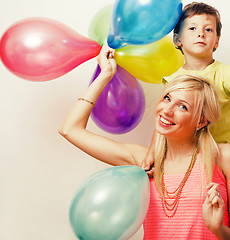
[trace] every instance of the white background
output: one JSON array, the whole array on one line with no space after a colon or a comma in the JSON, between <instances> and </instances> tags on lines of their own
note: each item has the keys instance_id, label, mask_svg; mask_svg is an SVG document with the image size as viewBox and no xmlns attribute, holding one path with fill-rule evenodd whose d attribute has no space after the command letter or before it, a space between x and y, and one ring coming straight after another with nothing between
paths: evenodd
<instances>
[{"instance_id":1,"label":"white background","mask_svg":"<svg viewBox=\"0 0 230 240\"><path fill-rule=\"evenodd\" d=\"M0 240L10 240L14 239L23 240L72 240L76 238L70 226L68 215L71 200L77 188L88 177L94 173L111 166L98 162L73 146L58 134L58 129L72 105L87 87L97 63L95 58L84 63L64 76L52 81L39 83L23 80L13 75L0 62L0 131L1 135L0 146ZM103 7L114 2L113 0L55 0L7 0L0 0L1 4L0 13L0 34L1 36L10 25L23 18L39 16L52 18L67 25L82 35L87 36L89 24L93 16ZM100 129L90 120L89 129L103 135L122 141L139 143L149 145L154 125L152 108L163 86L141 82L146 98L147 103L144 117L139 126L127 134L119 135L114 135L106 133ZM230 18L230 3L225 0L210 0L205 2L215 6L220 12L222 17L223 29L220 45L215 54L215 59L229 64L230 42L229 26ZM132 238L138 240L142 238L142 230ZM184 6L191 1L183 1Z\"/></svg>"}]
</instances>

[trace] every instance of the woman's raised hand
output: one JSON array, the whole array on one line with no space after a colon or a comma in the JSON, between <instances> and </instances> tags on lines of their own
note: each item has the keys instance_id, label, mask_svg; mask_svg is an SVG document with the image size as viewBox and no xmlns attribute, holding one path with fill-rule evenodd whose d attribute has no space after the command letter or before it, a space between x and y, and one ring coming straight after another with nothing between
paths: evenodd
<instances>
[{"instance_id":1,"label":"woman's raised hand","mask_svg":"<svg viewBox=\"0 0 230 240\"><path fill-rule=\"evenodd\" d=\"M115 54L115 50L111 48L107 45L103 45L103 46L99 55L98 56L98 63L100 66L101 70L101 74L102 74L107 78L108 78L110 81L116 72L117 66L115 59L114 60Z\"/></svg>"},{"instance_id":2,"label":"woman's raised hand","mask_svg":"<svg viewBox=\"0 0 230 240\"><path fill-rule=\"evenodd\" d=\"M211 231L215 234L218 235L218 233L223 225L224 214L225 206L224 202L220 194L219 187L219 185L215 183L211 183L207 186L208 194L207 192L207 197L203 204L203 211L202 211L205 224L209 229Z\"/></svg>"}]
</instances>

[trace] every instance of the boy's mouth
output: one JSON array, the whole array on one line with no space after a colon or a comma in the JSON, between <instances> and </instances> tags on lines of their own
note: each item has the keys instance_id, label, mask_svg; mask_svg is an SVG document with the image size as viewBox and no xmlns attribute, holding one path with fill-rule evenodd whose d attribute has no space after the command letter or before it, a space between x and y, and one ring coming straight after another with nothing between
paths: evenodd
<instances>
[{"instance_id":1,"label":"boy's mouth","mask_svg":"<svg viewBox=\"0 0 230 240\"><path fill-rule=\"evenodd\" d=\"M199 45L207 45L203 42L197 42L194 44Z\"/></svg>"}]
</instances>

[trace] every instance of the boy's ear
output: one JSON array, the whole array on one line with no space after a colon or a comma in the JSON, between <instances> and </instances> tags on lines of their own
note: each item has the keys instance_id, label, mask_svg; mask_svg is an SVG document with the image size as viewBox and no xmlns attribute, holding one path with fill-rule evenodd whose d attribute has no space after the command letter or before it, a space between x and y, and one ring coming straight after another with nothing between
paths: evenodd
<instances>
[{"instance_id":1,"label":"boy's ear","mask_svg":"<svg viewBox=\"0 0 230 240\"><path fill-rule=\"evenodd\" d=\"M219 41L220 37L218 37L215 44L214 48L217 49L219 45Z\"/></svg>"},{"instance_id":2,"label":"boy's ear","mask_svg":"<svg viewBox=\"0 0 230 240\"><path fill-rule=\"evenodd\" d=\"M178 34L174 34L173 37L173 41L175 45L179 47L180 46L183 44L181 42Z\"/></svg>"}]
</instances>

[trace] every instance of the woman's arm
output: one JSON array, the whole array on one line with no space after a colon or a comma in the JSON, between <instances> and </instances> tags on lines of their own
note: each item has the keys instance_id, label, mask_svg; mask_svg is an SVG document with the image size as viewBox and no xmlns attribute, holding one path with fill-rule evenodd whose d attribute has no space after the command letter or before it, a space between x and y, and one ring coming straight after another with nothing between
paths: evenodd
<instances>
[{"instance_id":1,"label":"woman's arm","mask_svg":"<svg viewBox=\"0 0 230 240\"><path fill-rule=\"evenodd\" d=\"M91 103L95 103L105 87L113 77L116 71L116 63L114 59L114 50L104 45L98 57L98 61L101 68L101 72L99 76L94 80L87 90L81 97L82 100L77 101L63 123L58 132L63 136L70 142L88 154L99 160L107 163L113 165L136 165L140 166L143 159L147 151L147 147L131 144L125 144L119 143L99 135L89 132L86 128L89 117L94 105Z\"/></svg>"}]
</instances>

